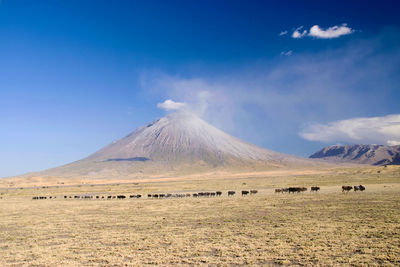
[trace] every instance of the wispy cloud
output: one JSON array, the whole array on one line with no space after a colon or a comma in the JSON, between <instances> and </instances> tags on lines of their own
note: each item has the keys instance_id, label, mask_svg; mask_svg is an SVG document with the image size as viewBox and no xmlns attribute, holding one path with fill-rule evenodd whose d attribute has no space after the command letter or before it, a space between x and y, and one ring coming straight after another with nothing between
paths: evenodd
<instances>
[{"instance_id":1,"label":"wispy cloud","mask_svg":"<svg viewBox=\"0 0 400 267\"><path fill-rule=\"evenodd\" d=\"M167 111L175 110L179 110L185 107L185 103L180 102L176 102L172 100L168 99L161 103L158 103L157 106L158 108L163 109Z\"/></svg>"},{"instance_id":2,"label":"wispy cloud","mask_svg":"<svg viewBox=\"0 0 400 267\"><path fill-rule=\"evenodd\" d=\"M301 26L295 29L292 34L291 37L295 39L300 39L307 36L322 39L329 39L338 38L344 35L348 35L354 33L354 29L351 28L346 25L348 24L343 24L339 26L333 26L326 29L323 29L318 26L320 25L315 25L310 28L309 31L305 30L302 30L304 26ZM280 36L284 35L288 33L288 31L285 31L281 32Z\"/></svg>"},{"instance_id":3,"label":"wispy cloud","mask_svg":"<svg viewBox=\"0 0 400 267\"><path fill-rule=\"evenodd\" d=\"M305 139L311 141L318 141L327 143L348 142L352 143L381 144L389 145L400 144L400 114L393 114L390 115L379 117L354 118L332 122L325 124L314 124L310 125L300 133L300 136Z\"/></svg>"},{"instance_id":4,"label":"wispy cloud","mask_svg":"<svg viewBox=\"0 0 400 267\"><path fill-rule=\"evenodd\" d=\"M288 31L286 30L281 32L280 31L279 36L282 36L288 34Z\"/></svg>"},{"instance_id":5,"label":"wispy cloud","mask_svg":"<svg viewBox=\"0 0 400 267\"><path fill-rule=\"evenodd\" d=\"M308 30L303 30L301 33L301 29L304 27L302 26L299 27L293 31L292 36L292 38L299 39L304 37L305 35L306 37L307 31Z\"/></svg>"},{"instance_id":6,"label":"wispy cloud","mask_svg":"<svg viewBox=\"0 0 400 267\"><path fill-rule=\"evenodd\" d=\"M340 26L333 26L326 29L327 30L322 29L317 25L315 25L311 27L309 32L309 36L324 39L328 39L337 38L341 36L350 34L354 32L354 30L349 27L347 27L347 24L343 24Z\"/></svg>"},{"instance_id":7,"label":"wispy cloud","mask_svg":"<svg viewBox=\"0 0 400 267\"><path fill-rule=\"evenodd\" d=\"M281 55L286 56L290 56L294 53L293 52L292 50L287 50L289 51L283 51L279 54Z\"/></svg>"}]
</instances>

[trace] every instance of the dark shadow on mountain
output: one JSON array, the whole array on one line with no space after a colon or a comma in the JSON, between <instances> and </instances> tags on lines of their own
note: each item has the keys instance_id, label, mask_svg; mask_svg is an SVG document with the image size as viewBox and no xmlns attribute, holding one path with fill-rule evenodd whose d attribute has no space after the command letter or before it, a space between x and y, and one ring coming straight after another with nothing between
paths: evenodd
<instances>
[{"instance_id":1,"label":"dark shadow on mountain","mask_svg":"<svg viewBox=\"0 0 400 267\"><path fill-rule=\"evenodd\" d=\"M150 160L149 158L143 157L136 157L132 158L111 158L106 160L107 162L110 161L137 161L144 162Z\"/></svg>"}]
</instances>

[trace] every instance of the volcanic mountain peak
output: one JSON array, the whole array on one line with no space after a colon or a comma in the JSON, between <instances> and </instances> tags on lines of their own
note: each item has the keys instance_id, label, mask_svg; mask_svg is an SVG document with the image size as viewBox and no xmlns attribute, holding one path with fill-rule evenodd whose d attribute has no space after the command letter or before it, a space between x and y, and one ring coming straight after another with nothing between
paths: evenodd
<instances>
[{"instance_id":1,"label":"volcanic mountain peak","mask_svg":"<svg viewBox=\"0 0 400 267\"><path fill-rule=\"evenodd\" d=\"M90 160L131 159L140 157L152 160L167 161L182 159L201 158L206 161L207 159L203 157L211 156L220 158L226 156L234 157L245 160L270 160L277 157L282 157L283 155L279 153L260 148L242 141L221 131L207 123L198 117L188 112L180 111L168 115L152 122L138 129L124 138L113 142L113 143L89 157Z\"/></svg>"}]
</instances>

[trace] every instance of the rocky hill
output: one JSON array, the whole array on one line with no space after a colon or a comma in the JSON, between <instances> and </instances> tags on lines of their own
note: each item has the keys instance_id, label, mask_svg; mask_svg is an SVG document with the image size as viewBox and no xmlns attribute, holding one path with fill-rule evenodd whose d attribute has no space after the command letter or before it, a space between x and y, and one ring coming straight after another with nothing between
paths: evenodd
<instances>
[{"instance_id":1,"label":"rocky hill","mask_svg":"<svg viewBox=\"0 0 400 267\"><path fill-rule=\"evenodd\" d=\"M400 165L400 145L394 146L372 145L350 145L340 146L336 145L332 146L326 147L315 153L310 156L310 158L315 159L322 159L335 162L345 162L362 164L379 165Z\"/></svg>"}]
</instances>

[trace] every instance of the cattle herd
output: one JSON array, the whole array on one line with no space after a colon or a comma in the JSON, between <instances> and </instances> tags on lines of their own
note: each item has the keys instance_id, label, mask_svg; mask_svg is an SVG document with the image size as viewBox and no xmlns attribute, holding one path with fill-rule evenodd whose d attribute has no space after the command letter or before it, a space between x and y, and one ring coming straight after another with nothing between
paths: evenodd
<instances>
[{"instance_id":1,"label":"cattle herd","mask_svg":"<svg viewBox=\"0 0 400 267\"><path fill-rule=\"evenodd\" d=\"M177 193L173 194L169 193L159 193L147 194L147 199L157 199L180 198L186 198L191 197L195 198L208 197L220 197L224 194L220 191L210 192L186 193ZM65 195L61 198L66 199L103 199L107 200L114 199L124 199L128 198L133 199L137 199L142 198L142 194L132 194L127 196L125 195ZM286 188L279 188L275 189L275 193L300 193L309 190L305 187L288 187ZM352 190L357 191L364 191L366 188L362 184L357 186L342 186L342 192L348 192ZM241 190L241 196L253 195L258 193L258 190ZM54 199L58 198L55 196L33 196L32 200ZM310 192L318 192L321 188L317 186L310 187ZM227 191L227 197L232 197L236 195L236 191Z\"/></svg>"},{"instance_id":2,"label":"cattle herd","mask_svg":"<svg viewBox=\"0 0 400 267\"><path fill-rule=\"evenodd\" d=\"M304 192L308 190L306 187L289 187L285 188L279 188L275 189L275 193L299 193ZM366 186L360 185L356 186L342 186L342 192L348 192L354 189L354 191L363 191L367 188L364 187ZM314 186L310 188L311 193L312 192L316 192L320 191L321 188L317 186Z\"/></svg>"},{"instance_id":3,"label":"cattle herd","mask_svg":"<svg viewBox=\"0 0 400 267\"><path fill-rule=\"evenodd\" d=\"M147 194L147 198L151 199L182 198L191 197L195 198L206 197L219 197L224 194L220 191L210 192L186 193L178 193L174 194L168 193L161 193ZM106 200L113 199L124 199L128 197L128 196L124 195L106 195L108 196L100 195L69 195L69 196L65 195L61 198L66 199L108 199ZM242 196L257 194L259 190L242 190L241 193ZM34 200L51 199L55 199L57 196L35 196L31 198ZM134 195L129 195L130 198L137 198L137 199L143 196L139 194ZM234 191L228 191L227 196L233 196L237 193Z\"/></svg>"}]
</instances>

